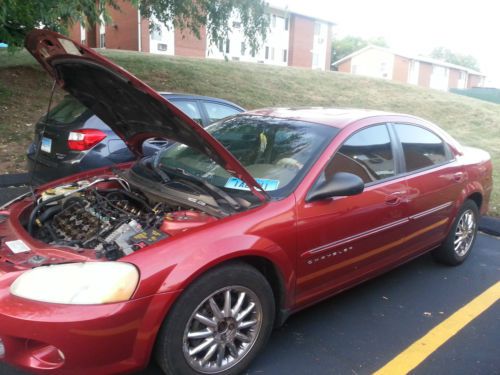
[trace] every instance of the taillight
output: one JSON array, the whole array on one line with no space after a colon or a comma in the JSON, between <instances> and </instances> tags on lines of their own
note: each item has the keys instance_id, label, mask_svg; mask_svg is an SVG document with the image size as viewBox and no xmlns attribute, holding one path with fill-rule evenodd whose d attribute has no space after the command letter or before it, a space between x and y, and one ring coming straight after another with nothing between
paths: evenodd
<instances>
[{"instance_id":1,"label":"taillight","mask_svg":"<svg viewBox=\"0 0 500 375\"><path fill-rule=\"evenodd\" d=\"M81 151L87 150L91 148L100 142L106 137L105 133L99 130L95 129L81 129L83 130L70 131L68 138L68 146L70 150Z\"/></svg>"}]
</instances>

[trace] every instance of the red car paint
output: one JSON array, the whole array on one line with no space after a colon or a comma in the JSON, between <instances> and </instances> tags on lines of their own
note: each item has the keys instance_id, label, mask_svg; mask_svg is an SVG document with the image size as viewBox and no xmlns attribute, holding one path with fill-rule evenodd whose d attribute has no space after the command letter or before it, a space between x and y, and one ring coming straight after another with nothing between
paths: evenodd
<instances>
[{"instance_id":1,"label":"red car paint","mask_svg":"<svg viewBox=\"0 0 500 375\"><path fill-rule=\"evenodd\" d=\"M103 305L77 306L37 302L15 297L9 293L10 284L28 267L26 254L13 255L3 242L20 238L33 249L28 255L42 254L53 263L92 260L92 255L84 253L78 254L54 248L31 238L19 221L26 216L32 201L26 198L7 207L3 214L9 216L0 225L0 338L5 346L4 361L32 372L44 373L50 369L62 374L105 374L136 371L148 364L159 328L172 305L185 288L206 271L229 260L239 259L254 264L258 262L268 264L273 272L271 279L283 317L393 268L434 248L443 241L460 206L468 197L481 197L481 214L486 212L492 187L491 164L488 154L479 150L463 148L437 127L423 120L410 116L369 111L312 109L304 110L267 109L253 112L255 116L271 116L279 118L294 118L336 127L342 129L308 172L293 193L283 199L267 201L255 208L217 220L192 219L201 224L176 232L170 237L118 260L134 264L140 272L140 282L130 301ZM391 122L412 123L432 130L446 142L453 155L453 161L421 172L405 174L388 181L366 187L362 194L308 202L305 197L330 159L349 136L368 125ZM68 181L90 176L113 174L108 168L71 177Z\"/></svg>"},{"instance_id":2,"label":"red car paint","mask_svg":"<svg viewBox=\"0 0 500 375\"><path fill-rule=\"evenodd\" d=\"M170 235L174 235L196 227L204 225L208 223L216 221L216 218L213 217L201 212L189 211L177 211L166 214L163 223L160 228L161 231L165 233Z\"/></svg>"}]
</instances>

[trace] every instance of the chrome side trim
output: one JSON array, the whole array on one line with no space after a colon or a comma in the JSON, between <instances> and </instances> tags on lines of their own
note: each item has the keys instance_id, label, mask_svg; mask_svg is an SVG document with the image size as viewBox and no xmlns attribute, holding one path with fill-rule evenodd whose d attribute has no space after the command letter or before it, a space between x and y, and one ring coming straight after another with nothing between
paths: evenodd
<instances>
[{"instance_id":1,"label":"chrome side trim","mask_svg":"<svg viewBox=\"0 0 500 375\"><path fill-rule=\"evenodd\" d=\"M312 249L305 252L300 256L307 257L330 249L337 246L342 246L347 244L355 240L361 239L374 234L405 224L412 220L418 219L439 211L449 207L454 203L451 201L421 212L407 218L401 219L394 222L383 225L358 234L335 241Z\"/></svg>"},{"instance_id":2,"label":"chrome side trim","mask_svg":"<svg viewBox=\"0 0 500 375\"><path fill-rule=\"evenodd\" d=\"M446 203L416 214L411 216L410 215L410 219L418 219L444 209L452 205L454 203L451 201Z\"/></svg>"},{"instance_id":3,"label":"chrome side trim","mask_svg":"<svg viewBox=\"0 0 500 375\"><path fill-rule=\"evenodd\" d=\"M305 257L324 251L331 249L332 247L341 246L353 241L384 231L409 222L409 218L404 218L391 223L386 224L369 230L355 235L320 246L307 251L301 255Z\"/></svg>"}]
</instances>

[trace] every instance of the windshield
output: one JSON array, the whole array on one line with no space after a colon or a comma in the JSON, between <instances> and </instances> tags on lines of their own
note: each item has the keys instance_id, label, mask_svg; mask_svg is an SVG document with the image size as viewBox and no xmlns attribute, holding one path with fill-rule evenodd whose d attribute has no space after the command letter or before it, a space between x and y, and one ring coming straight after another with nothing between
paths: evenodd
<instances>
[{"instance_id":1,"label":"windshield","mask_svg":"<svg viewBox=\"0 0 500 375\"><path fill-rule=\"evenodd\" d=\"M290 194L339 129L322 125L292 120L263 117L241 115L208 126L206 130L230 151L266 191L273 197L283 197ZM212 184L229 192L241 192L249 190L245 183L231 175L207 156L183 144L177 143L161 152L158 156L158 166L168 173L169 169L179 169L203 179Z\"/></svg>"}]
</instances>

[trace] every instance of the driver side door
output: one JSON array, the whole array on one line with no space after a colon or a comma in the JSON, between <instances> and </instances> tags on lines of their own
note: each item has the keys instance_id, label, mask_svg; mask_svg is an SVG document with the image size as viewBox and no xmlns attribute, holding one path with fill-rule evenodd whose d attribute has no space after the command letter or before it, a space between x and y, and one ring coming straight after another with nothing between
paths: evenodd
<instances>
[{"instance_id":1,"label":"driver side door","mask_svg":"<svg viewBox=\"0 0 500 375\"><path fill-rule=\"evenodd\" d=\"M387 265L393 254L402 250L404 238L403 227L408 221L408 210L405 196L408 190L406 182L399 174L397 151L386 124L376 124L361 129L349 136L329 161L318 179L315 186L339 172L348 172L358 176L365 182L365 190L359 195L335 197L309 202L298 202L298 252L296 300L298 305L303 305L347 287Z\"/></svg>"}]
</instances>

